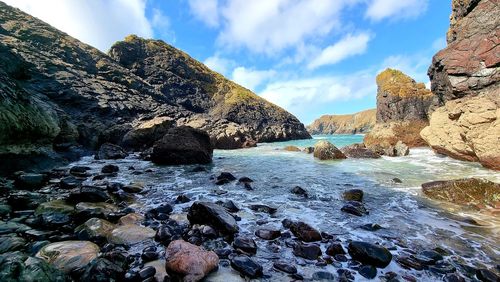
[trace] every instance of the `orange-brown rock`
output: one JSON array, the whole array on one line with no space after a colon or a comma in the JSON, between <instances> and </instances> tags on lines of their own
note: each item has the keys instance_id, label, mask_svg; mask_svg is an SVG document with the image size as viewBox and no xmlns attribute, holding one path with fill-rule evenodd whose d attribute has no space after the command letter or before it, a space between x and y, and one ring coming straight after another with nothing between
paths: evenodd
<instances>
[{"instance_id":1,"label":"orange-brown rock","mask_svg":"<svg viewBox=\"0 0 500 282\"><path fill-rule=\"evenodd\" d=\"M199 281L218 266L219 260L218 256L212 251L207 251L200 247L182 240L175 240L168 245L165 256L166 258L166 266L167 270L183 275L184 275L183 282L190 282Z\"/></svg>"},{"instance_id":2,"label":"orange-brown rock","mask_svg":"<svg viewBox=\"0 0 500 282\"><path fill-rule=\"evenodd\" d=\"M310 134L353 134L364 133L368 132L372 129L375 124L376 120L376 109L371 109L363 111L354 114L338 115L324 115L317 119L311 124L307 128Z\"/></svg>"}]
</instances>

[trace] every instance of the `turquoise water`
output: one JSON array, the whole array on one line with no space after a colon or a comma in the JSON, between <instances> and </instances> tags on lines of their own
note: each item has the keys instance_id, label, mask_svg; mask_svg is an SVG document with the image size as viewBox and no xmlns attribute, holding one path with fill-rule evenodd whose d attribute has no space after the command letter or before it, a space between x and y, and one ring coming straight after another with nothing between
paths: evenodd
<instances>
[{"instance_id":1,"label":"turquoise water","mask_svg":"<svg viewBox=\"0 0 500 282\"><path fill-rule=\"evenodd\" d=\"M206 166L207 172L192 172L193 166L161 167L132 157L117 162L123 172L131 164L139 170L153 169L153 172L140 175L120 174L117 181L126 182L144 182L150 190L147 194L138 199L137 208L143 210L167 202L173 202L178 195L184 194L193 200L218 201L233 200L242 210L236 214L243 219L238 224L243 235L253 236L259 220L266 220L267 224L279 228L283 219L302 220L325 232L334 235L346 245L347 240L362 240L381 244L390 248L395 256L438 247L448 250L452 254L445 259L465 275L467 266L492 268L500 262L500 219L495 214L461 210L456 207L428 201L421 194L420 185L428 181L469 177L481 177L500 182L500 173L485 169L476 163L462 162L438 155L425 148L412 149L409 156L395 158L385 157L378 159L351 159L331 161L319 161L310 154L281 150L288 145L303 147L312 146L320 139L327 139L339 147L362 141L363 135L332 135L328 136L314 136L314 139L260 144L254 148L227 151L215 150L213 164ZM332 265L320 267L296 258L282 240L271 248L270 242L256 239L259 248L255 259L264 266L264 272L272 277L267 281L288 281L286 277L272 269L272 260L285 259L298 266L300 272L307 278L317 271L327 271L335 274L338 268ZM362 218L340 212L343 203L342 192L352 188L364 189L365 195L364 202L370 213ZM252 192L235 183L216 187L210 178L224 171L230 172L237 177L247 176L254 180ZM394 260L387 268L379 271L379 276L389 271L397 272L399 276L412 275L419 281L434 281L443 279L439 275L426 271L416 271L404 269ZM238 274L229 267L222 265L218 271L210 276L206 281L241 281ZM249 205L258 203L278 207L278 213L271 215L250 211ZM174 205L175 218L185 220L185 212L193 202ZM290 189L297 185L307 190L311 197L307 199L290 194ZM89 157L78 163L93 166L97 172L105 161L96 161ZM380 224L384 229L374 232L360 229L361 224ZM391 180L399 177L404 183L398 184ZM320 246L325 252L325 243ZM347 268L347 263L342 263L342 267Z\"/></svg>"}]
</instances>

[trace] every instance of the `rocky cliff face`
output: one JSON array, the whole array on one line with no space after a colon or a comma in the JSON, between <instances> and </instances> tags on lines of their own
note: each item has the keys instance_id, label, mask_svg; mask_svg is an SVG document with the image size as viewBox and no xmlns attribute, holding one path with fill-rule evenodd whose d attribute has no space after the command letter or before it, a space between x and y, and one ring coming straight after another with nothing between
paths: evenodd
<instances>
[{"instance_id":1,"label":"rocky cliff face","mask_svg":"<svg viewBox=\"0 0 500 282\"><path fill-rule=\"evenodd\" d=\"M256 141L271 141L310 137L304 127L295 117L239 86L212 72L180 51L170 48L170 56L162 62L170 64L163 73L154 62L155 56L148 59L141 52L152 52L167 44L154 41L144 41L133 37L135 41L149 43L154 49L132 49L143 45L127 46L129 54L137 54L146 61L141 67L129 63L117 54L118 48L114 48L113 58L63 33L39 20L0 2L0 118L0 159L9 159L10 163L0 162L0 171L6 172L29 167L44 167L58 162L62 159L75 158L87 150L92 150L106 142L119 144L125 134L148 121L160 117L165 117L183 123L200 121L200 116L206 120L214 142L220 138L231 143L231 148L241 147Z\"/></svg>"},{"instance_id":2,"label":"rocky cliff face","mask_svg":"<svg viewBox=\"0 0 500 282\"><path fill-rule=\"evenodd\" d=\"M418 83L408 76L398 70L388 69L378 75L376 80L378 88L377 95L377 103L376 124L370 133L365 136L364 142L367 147L373 147L378 146L385 148L396 145L399 140L411 147L423 146L425 143L420 136L419 133L428 123L427 113L433 98L432 93L427 89L423 83Z\"/></svg>"},{"instance_id":3,"label":"rocky cliff face","mask_svg":"<svg viewBox=\"0 0 500 282\"><path fill-rule=\"evenodd\" d=\"M451 25L448 34L448 46L436 54L428 71L431 81L432 90L435 95L431 111L430 126L422 132L422 136L433 149L441 153L460 159L481 162L484 166L500 170L500 153L498 149L500 143L499 106L498 100L500 96L500 23L498 17L500 10L500 3L496 0L453 1L453 12L451 16Z\"/></svg>"},{"instance_id":4,"label":"rocky cliff face","mask_svg":"<svg viewBox=\"0 0 500 282\"><path fill-rule=\"evenodd\" d=\"M342 115L324 115L317 119L311 124L307 128L308 132L312 134L351 134L366 133L370 131L375 124L376 118L376 109L371 109L360 112L354 114Z\"/></svg>"}]
</instances>

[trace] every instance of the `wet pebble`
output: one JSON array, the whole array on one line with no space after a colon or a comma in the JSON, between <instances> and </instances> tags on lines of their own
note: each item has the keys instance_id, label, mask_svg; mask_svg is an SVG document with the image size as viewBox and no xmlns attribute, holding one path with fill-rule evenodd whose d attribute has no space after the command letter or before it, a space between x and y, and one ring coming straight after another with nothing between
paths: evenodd
<instances>
[{"instance_id":1,"label":"wet pebble","mask_svg":"<svg viewBox=\"0 0 500 282\"><path fill-rule=\"evenodd\" d=\"M314 260L321 256L322 254L320 247L314 244L305 244L299 243L294 246L293 250L293 254L300 257L311 260Z\"/></svg>"},{"instance_id":2,"label":"wet pebble","mask_svg":"<svg viewBox=\"0 0 500 282\"><path fill-rule=\"evenodd\" d=\"M252 238L246 237L238 237L234 239L233 246L236 250L239 250L247 254L256 254L257 250L257 246L255 242Z\"/></svg>"},{"instance_id":3,"label":"wet pebble","mask_svg":"<svg viewBox=\"0 0 500 282\"><path fill-rule=\"evenodd\" d=\"M239 272L244 275L250 278L258 278L262 276L263 274L263 267L249 257L245 255L238 255L240 256L236 256L231 259L231 267L232 267Z\"/></svg>"},{"instance_id":4,"label":"wet pebble","mask_svg":"<svg viewBox=\"0 0 500 282\"><path fill-rule=\"evenodd\" d=\"M273 263L273 267L276 269L286 273L293 274L297 273L297 268L293 265L289 263L291 262L285 261L278 261Z\"/></svg>"}]
</instances>

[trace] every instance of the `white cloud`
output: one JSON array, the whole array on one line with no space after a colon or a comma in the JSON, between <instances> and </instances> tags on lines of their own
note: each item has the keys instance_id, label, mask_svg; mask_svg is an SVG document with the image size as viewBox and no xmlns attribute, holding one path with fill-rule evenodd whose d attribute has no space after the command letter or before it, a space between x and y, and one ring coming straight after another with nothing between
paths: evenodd
<instances>
[{"instance_id":1,"label":"white cloud","mask_svg":"<svg viewBox=\"0 0 500 282\"><path fill-rule=\"evenodd\" d=\"M152 23L147 19L145 14L146 6L146 0L110 0L106 1L96 0L46 0L42 1L24 0L3 0L8 4L18 8L42 20L76 38L103 51L107 51L111 46L115 42L123 39L126 35L133 34L148 38L153 36L153 32Z\"/></svg>"},{"instance_id":2,"label":"white cloud","mask_svg":"<svg viewBox=\"0 0 500 282\"><path fill-rule=\"evenodd\" d=\"M260 70L248 69L244 67L238 67L233 70L232 76L232 80L237 83L253 91L255 91L256 88L276 75L276 71L272 70Z\"/></svg>"},{"instance_id":3,"label":"white cloud","mask_svg":"<svg viewBox=\"0 0 500 282\"><path fill-rule=\"evenodd\" d=\"M353 35L349 34L333 45L329 46L322 50L320 54L309 63L308 68L313 69L321 66L333 64L337 63L349 57L365 53L368 45L369 40L371 39L369 33L361 33L357 35Z\"/></svg>"},{"instance_id":4,"label":"white cloud","mask_svg":"<svg viewBox=\"0 0 500 282\"><path fill-rule=\"evenodd\" d=\"M211 27L217 27L219 24L218 0L190 0L188 1L192 14L197 18L206 24Z\"/></svg>"},{"instance_id":5,"label":"white cloud","mask_svg":"<svg viewBox=\"0 0 500 282\"><path fill-rule=\"evenodd\" d=\"M377 21L387 18L397 19L410 18L414 18L418 16L424 12L427 8L428 4L428 0L370 0L365 16L372 20Z\"/></svg>"},{"instance_id":6,"label":"white cloud","mask_svg":"<svg viewBox=\"0 0 500 282\"><path fill-rule=\"evenodd\" d=\"M235 66L235 62L229 59L223 58L216 54L216 55L207 58L203 63L208 67L213 70L218 72L226 76L228 75L229 69L230 69Z\"/></svg>"}]
</instances>

